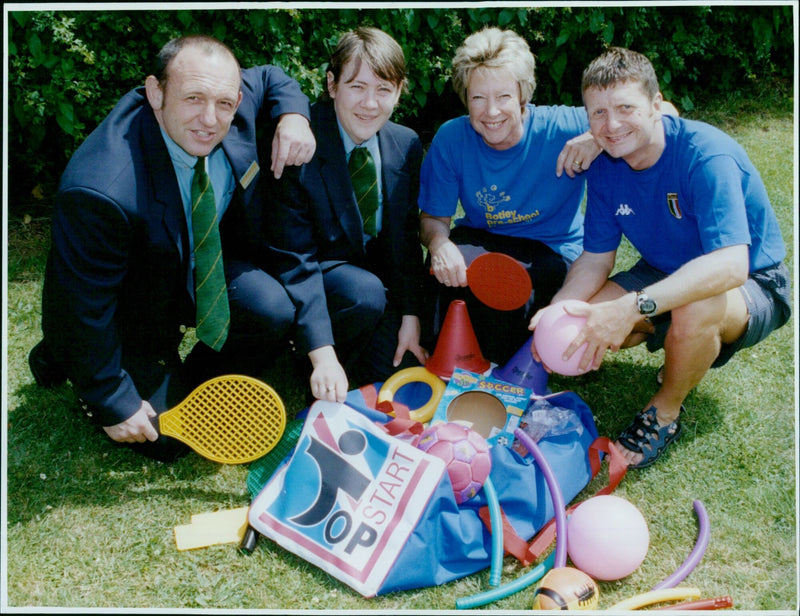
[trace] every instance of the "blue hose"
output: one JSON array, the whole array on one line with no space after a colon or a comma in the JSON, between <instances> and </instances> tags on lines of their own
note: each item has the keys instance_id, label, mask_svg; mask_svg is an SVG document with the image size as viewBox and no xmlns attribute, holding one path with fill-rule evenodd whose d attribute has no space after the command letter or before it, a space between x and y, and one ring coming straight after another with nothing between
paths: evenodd
<instances>
[{"instance_id":1,"label":"blue hose","mask_svg":"<svg viewBox=\"0 0 800 616\"><path fill-rule=\"evenodd\" d=\"M547 558L533 569L520 577L499 587L470 596L456 599L456 609L470 609L482 606L492 602L500 600L527 588L541 579L553 566L555 559L555 552L552 552Z\"/></svg>"},{"instance_id":2,"label":"blue hose","mask_svg":"<svg viewBox=\"0 0 800 616\"><path fill-rule=\"evenodd\" d=\"M498 496L490 477L486 477L483 487L487 500L490 516L491 532L492 536L490 580L489 582L490 586L495 587L499 586L501 580L504 551L503 527L500 506Z\"/></svg>"}]
</instances>

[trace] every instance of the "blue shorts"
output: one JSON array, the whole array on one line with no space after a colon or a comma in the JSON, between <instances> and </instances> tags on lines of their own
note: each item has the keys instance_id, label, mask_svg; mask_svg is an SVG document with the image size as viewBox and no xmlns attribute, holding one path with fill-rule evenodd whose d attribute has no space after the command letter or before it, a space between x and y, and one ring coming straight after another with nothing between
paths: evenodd
<instances>
[{"instance_id":1,"label":"blue shorts","mask_svg":"<svg viewBox=\"0 0 800 616\"><path fill-rule=\"evenodd\" d=\"M745 302L749 315L747 329L741 337L731 344L723 344L719 354L712 367L724 366L738 350L753 346L764 339L772 332L786 323L791 315L791 292L789 271L785 264L780 263L751 273L747 281L739 288ZM667 274L654 268L641 259L630 270L616 273L610 279L627 291L638 291L665 278ZM651 319L656 331L648 337L646 344L650 353L662 348L671 320L671 314L666 312Z\"/></svg>"}]
</instances>

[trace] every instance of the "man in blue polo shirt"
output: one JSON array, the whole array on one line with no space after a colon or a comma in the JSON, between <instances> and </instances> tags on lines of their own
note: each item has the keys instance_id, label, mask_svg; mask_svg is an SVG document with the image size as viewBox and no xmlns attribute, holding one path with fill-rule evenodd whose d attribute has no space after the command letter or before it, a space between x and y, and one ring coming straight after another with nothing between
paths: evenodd
<instances>
[{"instance_id":1,"label":"man in blue polo shirt","mask_svg":"<svg viewBox=\"0 0 800 616\"><path fill-rule=\"evenodd\" d=\"M588 342L581 368L598 368L605 352L646 342L651 352L664 347L664 365L659 374L660 388L620 436L616 443L632 468L648 467L681 432L680 418L685 398L711 368L723 365L740 349L755 345L790 317L790 286L788 269L782 262L786 254L778 223L761 178L741 146L723 132L707 124L662 114L663 102L654 69L646 57L626 49L612 48L592 62L583 74L582 90L591 132L604 151L587 171L587 208L584 232L584 251L574 263L553 302L569 299L586 300L590 305L569 312L587 318L586 325L567 348L566 357ZM616 251L624 234L642 257L631 269L609 277L615 265ZM532 330L540 318L538 313L531 321Z\"/></svg>"}]
</instances>

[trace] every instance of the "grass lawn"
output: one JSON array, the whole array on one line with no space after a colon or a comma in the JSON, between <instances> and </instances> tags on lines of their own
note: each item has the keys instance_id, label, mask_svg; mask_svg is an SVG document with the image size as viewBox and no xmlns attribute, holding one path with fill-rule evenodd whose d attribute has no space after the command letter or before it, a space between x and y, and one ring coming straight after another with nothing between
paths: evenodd
<instances>
[{"instance_id":1,"label":"grass lawn","mask_svg":"<svg viewBox=\"0 0 800 616\"><path fill-rule=\"evenodd\" d=\"M275 610L454 611L456 599L488 588L488 570L442 586L365 599L318 569L262 538L252 555L241 554L233 543L180 553L175 546L172 530L195 514L248 505L247 466L223 466L191 454L170 465L150 461L113 444L86 420L69 385L46 391L35 386L26 361L28 351L40 338L40 300L48 231L48 208L31 208L29 218L8 220L8 270L4 404L4 540L2 560L4 610L57 611L61 609L153 608L157 613L187 608ZM757 347L739 353L724 369L712 371L687 399L683 438L651 469L629 472L616 492L639 507L648 521L652 543L642 567L621 581L600 583L600 609L649 589L672 573L692 551L698 531L692 500L701 499L710 517L711 539L703 559L682 585L699 587L704 597L732 595L737 610L796 612L798 607L797 532L797 415L796 322L795 318ZM791 111L776 113L757 112L714 119L744 145L764 177L789 250L788 266L794 273L797 211L794 126ZM611 355L598 372L577 378L552 377L552 390L573 389L592 407L600 434L613 437L650 398L662 356L638 348ZM278 390L292 416L303 408L304 384L280 362L263 379ZM532 588L485 607L503 611L531 609ZM502 580L507 583L525 572L507 556ZM578 499L595 493L597 478Z\"/></svg>"}]
</instances>

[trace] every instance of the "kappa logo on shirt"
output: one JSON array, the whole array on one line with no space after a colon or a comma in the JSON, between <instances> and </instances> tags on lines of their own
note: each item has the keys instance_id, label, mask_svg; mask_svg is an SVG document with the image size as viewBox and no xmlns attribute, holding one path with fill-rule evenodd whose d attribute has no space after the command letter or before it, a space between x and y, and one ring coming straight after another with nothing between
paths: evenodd
<instances>
[{"instance_id":1,"label":"kappa logo on shirt","mask_svg":"<svg viewBox=\"0 0 800 616\"><path fill-rule=\"evenodd\" d=\"M635 214L634 210L626 203L620 203L617 210L615 213L616 216L626 216Z\"/></svg>"}]
</instances>

